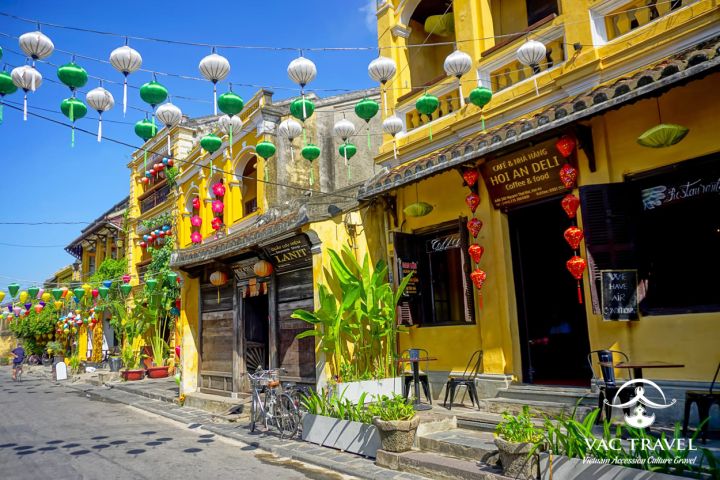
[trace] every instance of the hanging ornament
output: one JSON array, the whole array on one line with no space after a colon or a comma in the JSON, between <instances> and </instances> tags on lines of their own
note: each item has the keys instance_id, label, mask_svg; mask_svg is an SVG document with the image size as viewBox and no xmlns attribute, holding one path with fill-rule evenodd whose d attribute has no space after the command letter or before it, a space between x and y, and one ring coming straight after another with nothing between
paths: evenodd
<instances>
[{"instance_id":1,"label":"hanging ornament","mask_svg":"<svg viewBox=\"0 0 720 480\"><path fill-rule=\"evenodd\" d=\"M465 201L467 205L470 209L472 213L476 213L475 212L480 202L480 198L476 193L472 192L471 193L467 195Z\"/></svg>"},{"instance_id":2,"label":"hanging ornament","mask_svg":"<svg viewBox=\"0 0 720 480\"><path fill-rule=\"evenodd\" d=\"M483 132L485 130L484 108L491 100L493 95L491 90L488 88L483 86L479 86L474 89L470 92L469 98L470 102L479 107L481 114L481 125Z\"/></svg>"},{"instance_id":3,"label":"hanging ornament","mask_svg":"<svg viewBox=\"0 0 720 480\"><path fill-rule=\"evenodd\" d=\"M154 290L157 285L158 281L154 278L150 278L145 281L146 288L148 292L150 292L154 291Z\"/></svg>"},{"instance_id":4,"label":"hanging ornament","mask_svg":"<svg viewBox=\"0 0 720 480\"><path fill-rule=\"evenodd\" d=\"M200 227L202 224L202 219L200 216L196 215L195 215L191 217L190 222L191 220L191 225L195 227Z\"/></svg>"},{"instance_id":5,"label":"hanging ornament","mask_svg":"<svg viewBox=\"0 0 720 480\"><path fill-rule=\"evenodd\" d=\"M229 159L231 156L232 146L234 142L232 137L241 133L243 125L242 120L238 116L227 114L222 116L221 116L218 122L222 130L228 135L229 139L227 146L227 154Z\"/></svg>"},{"instance_id":6,"label":"hanging ornament","mask_svg":"<svg viewBox=\"0 0 720 480\"><path fill-rule=\"evenodd\" d=\"M57 73L58 79L64 84L70 88L73 92L77 89L85 86L88 80L88 75L85 69L73 62L74 61L63 65L58 68Z\"/></svg>"},{"instance_id":7,"label":"hanging ornament","mask_svg":"<svg viewBox=\"0 0 720 480\"><path fill-rule=\"evenodd\" d=\"M302 118L303 122L307 118L313 114L307 114L306 110L307 106L305 102L305 95L304 90L305 86L315 79L317 72L315 64L307 58L303 57L301 52L300 57L297 58L291 61L287 68L288 77L301 87L301 95L302 101L301 105L302 111Z\"/></svg>"},{"instance_id":8,"label":"hanging ornament","mask_svg":"<svg viewBox=\"0 0 720 480\"><path fill-rule=\"evenodd\" d=\"M575 226L572 226L564 231L564 237L569 245L573 250L577 250L580 244L584 237L584 234L582 230Z\"/></svg>"},{"instance_id":9,"label":"hanging ornament","mask_svg":"<svg viewBox=\"0 0 720 480\"><path fill-rule=\"evenodd\" d=\"M107 299L109 292L109 288L104 286L100 286L97 290L98 291L101 298L103 299Z\"/></svg>"},{"instance_id":10,"label":"hanging ornament","mask_svg":"<svg viewBox=\"0 0 720 480\"><path fill-rule=\"evenodd\" d=\"M194 197L193 197L191 202L192 204L192 208L195 210L199 210L200 206L200 198L196 196Z\"/></svg>"},{"instance_id":11,"label":"hanging ornament","mask_svg":"<svg viewBox=\"0 0 720 480\"><path fill-rule=\"evenodd\" d=\"M354 144L350 143L344 143L339 146L339 154L345 158L346 162L352 158L357 152L357 148Z\"/></svg>"},{"instance_id":12,"label":"hanging ornament","mask_svg":"<svg viewBox=\"0 0 720 480\"><path fill-rule=\"evenodd\" d=\"M114 98L110 92L102 87L102 82L101 86L91 90L86 95L86 100L89 106L98 112L99 117L98 126L97 141L100 142L102 138L102 114L107 111L108 111L114 107Z\"/></svg>"},{"instance_id":13,"label":"hanging ornament","mask_svg":"<svg viewBox=\"0 0 720 480\"><path fill-rule=\"evenodd\" d=\"M217 100L217 108L219 108L221 112L225 113L227 115L232 116L236 115L240 113L244 107L244 102L242 98L231 90L219 96Z\"/></svg>"},{"instance_id":14,"label":"hanging ornament","mask_svg":"<svg viewBox=\"0 0 720 480\"><path fill-rule=\"evenodd\" d=\"M271 263L265 260L260 260L253 265L253 271L255 275L261 278L267 278L271 276L273 272L273 267Z\"/></svg>"},{"instance_id":15,"label":"hanging ornament","mask_svg":"<svg viewBox=\"0 0 720 480\"><path fill-rule=\"evenodd\" d=\"M291 115L303 122L308 118L314 113L315 107L314 103L308 99L303 98L292 101L290 105L290 111Z\"/></svg>"},{"instance_id":16,"label":"hanging ornament","mask_svg":"<svg viewBox=\"0 0 720 480\"><path fill-rule=\"evenodd\" d=\"M225 285L228 281L228 276L225 272L221 271L215 271L209 275L209 280L211 284L217 287L217 303L219 304L221 300L220 293L220 287Z\"/></svg>"},{"instance_id":17,"label":"hanging ornament","mask_svg":"<svg viewBox=\"0 0 720 480\"><path fill-rule=\"evenodd\" d=\"M303 133L302 125L296 121L292 119L287 119L282 121L278 127L278 134L283 137L288 139L290 145L291 161L294 161L294 155L293 140L301 134Z\"/></svg>"},{"instance_id":18,"label":"hanging ornament","mask_svg":"<svg viewBox=\"0 0 720 480\"><path fill-rule=\"evenodd\" d=\"M380 56L373 60L372 60L368 66L368 75L375 81L381 83L383 96L384 117L385 115L387 118L387 108L386 83L393 78L396 73L397 68L395 63L391 58Z\"/></svg>"},{"instance_id":19,"label":"hanging ornament","mask_svg":"<svg viewBox=\"0 0 720 480\"><path fill-rule=\"evenodd\" d=\"M532 67L533 73L533 78L536 95L539 95L537 83L535 75L540 73L540 62L544 60L547 52L545 45L540 42L533 40L529 40L522 44L517 51L517 57L519 62L524 65Z\"/></svg>"},{"instance_id":20,"label":"hanging ornament","mask_svg":"<svg viewBox=\"0 0 720 480\"><path fill-rule=\"evenodd\" d=\"M487 276L486 272L480 269L476 269L470 274L472 282L477 290L481 290L486 280Z\"/></svg>"},{"instance_id":21,"label":"hanging ornament","mask_svg":"<svg viewBox=\"0 0 720 480\"><path fill-rule=\"evenodd\" d=\"M123 284L119 286L122 293L126 298L131 291L133 287L129 284Z\"/></svg>"},{"instance_id":22,"label":"hanging ornament","mask_svg":"<svg viewBox=\"0 0 720 480\"><path fill-rule=\"evenodd\" d=\"M471 218L467 223L467 227L469 231L475 239L476 239L483 225L483 222L479 219L475 218Z\"/></svg>"},{"instance_id":23,"label":"hanging ornament","mask_svg":"<svg viewBox=\"0 0 720 480\"><path fill-rule=\"evenodd\" d=\"M577 178L577 170L568 163L566 163L561 169L559 173L561 181L567 189L573 188Z\"/></svg>"},{"instance_id":24,"label":"hanging ornament","mask_svg":"<svg viewBox=\"0 0 720 480\"><path fill-rule=\"evenodd\" d=\"M24 121L27 121L27 93L30 91L34 92L42 85L42 74L33 67L26 65L14 68L11 72L11 76L13 83L24 91L23 114Z\"/></svg>"},{"instance_id":25,"label":"hanging ornament","mask_svg":"<svg viewBox=\"0 0 720 480\"><path fill-rule=\"evenodd\" d=\"M223 222L221 217L215 217L211 222L211 227L216 231L220 230L222 228Z\"/></svg>"},{"instance_id":26,"label":"hanging ornament","mask_svg":"<svg viewBox=\"0 0 720 480\"><path fill-rule=\"evenodd\" d=\"M466 186L472 187L476 184L479 177L479 171L475 168L467 168L463 169L462 176L464 180Z\"/></svg>"},{"instance_id":27,"label":"hanging ornament","mask_svg":"<svg viewBox=\"0 0 720 480\"><path fill-rule=\"evenodd\" d=\"M580 282L587 265L585 260L583 258L576 255L566 262L566 266L568 270L571 274L577 281L577 285L578 303L581 304L583 303L582 298L582 292Z\"/></svg>"},{"instance_id":28,"label":"hanging ornament","mask_svg":"<svg viewBox=\"0 0 720 480\"><path fill-rule=\"evenodd\" d=\"M172 150L170 130L176 126L179 125L183 118L181 109L169 102L167 102L158 107L155 114L159 120L167 129L167 152L168 156L172 157Z\"/></svg>"},{"instance_id":29,"label":"hanging ornament","mask_svg":"<svg viewBox=\"0 0 720 480\"><path fill-rule=\"evenodd\" d=\"M462 87L461 77L472 69L472 58L466 53L459 50L456 50L447 56L444 62L444 70L448 76L456 76L458 83L458 90L460 102L460 108L464 107L465 103Z\"/></svg>"},{"instance_id":30,"label":"hanging ornament","mask_svg":"<svg viewBox=\"0 0 720 480\"><path fill-rule=\"evenodd\" d=\"M370 129L369 124L371 120L377 113L379 109L379 104L375 101L369 98L365 98L359 102L355 106L355 112L357 116L366 121L367 127L367 138L368 150L371 150Z\"/></svg>"},{"instance_id":31,"label":"hanging ornament","mask_svg":"<svg viewBox=\"0 0 720 480\"><path fill-rule=\"evenodd\" d=\"M144 84L140 88L140 96L142 100L150 105L154 109L168 98L168 90L161 84L154 79L153 80Z\"/></svg>"},{"instance_id":32,"label":"hanging ornament","mask_svg":"<svg viewBox=\"0 0 720 480\"><path fill-rule=\"evenodd\" d=\"M269 164L268 160L276 153L276 149L275 145L268 141L262 141L257 144L255 148L258 155L264 160L263 165L264 163L264 181L267 182L269 181Z\"/></svg>"},{"instance_id":33,"label":"hanging ornament","mask_svg":"<svg viewBox=\"0 0 720 480\"><path fill-rule=\"evenodd\" d=\"M436 96L426 93L420 96L416 102L416 109L419 113L427 116L429 122L433 121L432 114L436 111L439 106L439 100ZM432 142L432 133L431 126L429 126L429 138Z\"/></svg>"},{"instance_id":34,"label":"hanging ornament","mask_svg":"<svg viewBox=\"0 0 720 480\"><path fill-rule=\"evenodd\" d=\"M215 49L213 46L212 53L201 60L198 67L202 75L213 83L213 99L214 115L217 115L218 102L217 93L217 82L225 79L228 75L230 71L230 62L224 57L215 53Z\"/></svg>"},{"instance_id":35,"label":"hanging ornament","mask_svg":"<svg viewBox=\"0 0 720 480\"><path fill-rule=\"evenodd\" d=\"M53 288L51 292L53 297L56 301L61 299L60 298L62 297L63 291L61 288Z\"/></svg>"},{"instance_id":36,"label":"hanging ornament","mask_svg":"<svg viewBox=\"0 0 720 480\"><path fill-rule=\"evenodd\" d=\"M580 204L579 198L572 194L568 194L562 199L561 204L562 208L570 219L575 218Z\"/></svg>"},{"instance_id":37,"label":"hanging ornament","mask_svg":"<svg viewBox=\"0 0 720 480\"><path fill-rule=\"evenodd\" d=\"M222 197L225 195L226 191L224 184L222 182L218 182L214 184L213 183L212 188L213 194L217 197Z\"/></svg>"},{"instance_id":38,"label":"hanging ornament","mask_svg":"<svg viewBox=\"0 0 720 480\"><path fill-rule=\"evenodd\" d=\"M82 288L75 288L73 291L75 298L76 296L77 302L81 301L85 294L85 290Z\"/></svg>"},{"instance_id":39,"label":"hanging ornament","mask_svg":"<svg viewBox=\"0 0 720 480\"><path fill-rule=\"evenodd\" d=\"M688 128L682 125L661 123L647 130L637 138L637 143L642 146L653 148L662 148L672 146L682 141L689 132Z\"/></svg>"},{"instance_id":40,"label":"hanging ornament","mask_svg":"<svg viewBox=\"0 0 720 480\"><path fill-rule=\"evenodd\" d=\"M479 263L484 253L484 247L476 244L473 244L468 247L468 252L473 262L477 264Z\"/></svg>"},{"instance_id":41,"label":"hanging ornament","mask_svg":"<svg viewBox=\"0 0 720 480\"><path fill-rule=\"evenodd\" d=\"M214 200L211 205L212 211L216 214L222 214L224 210L224 204L222 201L218 200Z\"/></svg>"},{"instance_id":42,"label":"hanging ornament","mask_svg":"<svg viewBox=\"0 0 720 480\"><path fill-rule=\"evenodd\" d=\"M411 217L422 217L427 215L433 211L434 207L426 202L416 202L406 206L403 210L404 214Z\"/></svg>"},{"instance_id":43,"label":"hanging ornament","mask_svg":"<svg viewBox=\"0 0 720 480\"><path fill-rule=\"evenodd\" d=\"M335 135L339 137L345 142L356 133L355 125L350 121L344 118L335 123L333 129Z\"/></svg>"},{"instance_id":44,"label":"hanging ornament","mask_svg":"<svg viewBox=\"0 0 720 480\"><path fill-rule=\"evenodd\" d=\"M397 134L401 132L404 127L403 123L401 119L395 115L388 117L383 121L382 126L383 132L392 136L393 138L393 148L394 158L397 159L397 149L396 138Z\"/></svg>"},{"instance_id":45,"label":"hanging ornament","mask_svg":"<svg viewBox=\"0 0 720 480\"><path fill-rule=\"evenodd\" d=\"M36 299L40 290L39 287L33 286L28 288L28 293L31 299Z\"/></svg>"},{"instance_id":46,"label":"hanging ornament","mask_svg":"<svg viewBox=\"0 0 720 480\"><path fill-rule=\"evenodd\" d=\"M0 302L2 302L6 295L4 291L0 291Z\"/></svg>"},{"instance_id":47,"label":"hanging ornament","mask_svg":"<svg viewBox=\"0 0 720 480\"><path fill-rule=\"evenodd\" d=\"M575 148L576 144L574 138L568 135L562 135L556 142L555 146L558 151L564 158L568 158L573 152Z\"/></svg>"},{"instance_id":48,"label":"hanging ornament","mask_svg":"<svg viewBox=\"0 0 720 480\"><path fill-rule=\"evenodd\" d=\"M126 115L127 105L127 76L141 68L142 62L142 57L137 51L127 45L127 39L126 41L126 45L115 49L111 52L109 60L112 66L124 75L123 88L123 115Z\"/></svg>"},{"instance_id":49,"label":"hanging ornament","mask_svg":"<svg viewBox=\"0 0 720 480\"><path fill-rule=\"evenodd\" d=\"M221 148L222 144L222 140L216 135L211 133L203 136L200 142L201 147L205 150L211 154L215 152Z\"/></svg>"},{"instance_id":50,"label":"hanging ornament","mask_svg":"<svg viewBox=\"0 0 720 480\"><path fill-rule=\"evenodd\" d=\"M19 295L19 301L22 303L24 303L27 299L29 295L27 292L28 291L21 291Z\"/></svg>"},{"instance_id":51,"label":"hanging ornament","mask_svg":"<svg viewBox=\"0 0 720 480\"><path fill-rule=\"evenodd\" d=\"M91 296L96 299L99 295L99 290L97 289L92 289L91 292Z\"/></svg>"},{"instance_id":52,"label":"hanging ornament","mask_svg":"<svg viewBox=\"0 0 720 480\"><path fill-rule=\"evenodd\" d=\"M75 121L84 117L87 113L87 108L82 101L74 97L70 97L63 100L60 107L62 113L69 118L72 124L71 133L71 147L74 147L75 143Z\"/></svg>"},{"instance_id":53,"label":"hanging ornament","mask_svg":"<svg viewBox=\"0 0 720 480\"><path fill-rule=\"evenodd\" d=\"M39 31L23 33L18 39L20 47L27 56L33 59L33 66L35 65L35 61L47 58L54 52L54 43L45 35Z\"/></svg>"},{"instance_id":54,"label":"hanging ornament","mask_svg":"<svg viewBox=\"0 0 720 480\"><path fill-rule=\"evenodd\" d=\"M313 144L309 143L301 150L301 154L304 158L310 162L310 180L309 178L310 185L314 185L314 167L312 162L319 157L321 153L320 148Z\"/></svg>"},{"instance_id":55,"label":"hanging ornament","mask_svg":"<svg viewBox=\"0 0 720 480\"><path fill-rule=\"evenodd\" d=\"M135 134L146 142L157 134L157 126L146 118L135 124L134 128ZM144 154L144 167L147 171L147 149L143 148Z\"/></svg>"},{"instance_id":56,"label":"hanging ornament","mask_svg":"<svg viewBox=\"0 0 720 480\"><path fill-rule=\"evenodd\" d=\"M192 232L191 237L191 242L194 244L198 244L202 242L202 235L201 233L196 231L197 232Z\"/></svg>"},{"instance_id":57,"label":"hanging ornament","mask_svg":"<svg viewBox=\"0 0 720 480\"><path fill-rule=\"evenodd\" d=\"M16 92L18 88L13 82L12 77L7 71L3 70L0 74L0 125L3 121L3 100L5 96Z\"/></svg>"}]
</instances>

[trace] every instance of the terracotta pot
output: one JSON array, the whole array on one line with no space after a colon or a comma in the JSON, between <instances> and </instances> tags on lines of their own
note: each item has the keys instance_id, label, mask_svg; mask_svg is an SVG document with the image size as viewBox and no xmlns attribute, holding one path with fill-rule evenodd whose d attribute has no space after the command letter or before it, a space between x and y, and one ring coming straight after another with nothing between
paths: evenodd
<instances>
[{"instance_id":1,"label":"terracotta pot","mask_svg":"<svg viewBox=\"0 0 720 480\"><path fill-rule=\"evenodd\" d=\"M504 474L513 478L524 479L534 479L537 468L537 454L529 455L534 445L531 443L517 443L509 442L499 437L495 437L494 441L499 451L500 462L502 466Z\"/></svg>"},{"instance_id":2,"label":"terracotta pot","mask_svg":"<svg viewBox=\"0 0 720 480\"><path fill-rule=\"evenodd\" d=\"M397 421L384 421L377 417L373 418L373 423L380 434L381 440L382 450L393 452L404 452L412 449L416 432L421 419L416 415L411 420Z\"/></svg>"},{"instance_id":3,"label":"terracotta pot","mask_svg":"<svg viewBox=\"0 0 720 480\"><path fill-rule=\"evenodd\" d=\"M169 373L169 366L156 366L147 368L148 378L163 378L168 377Z\"/></svg>"},{"instance_id":4,"label":"terracotta pot","mask_svg":"<svg viewBox=\"0 0 720 480\"><path fill-rule=\"evenodd\" d=\"M122 378L127 381L133 381L142 380L145 375L145 370L140 369L138 370L123 370L121 373Z\"/></svg>"}]
</instances>

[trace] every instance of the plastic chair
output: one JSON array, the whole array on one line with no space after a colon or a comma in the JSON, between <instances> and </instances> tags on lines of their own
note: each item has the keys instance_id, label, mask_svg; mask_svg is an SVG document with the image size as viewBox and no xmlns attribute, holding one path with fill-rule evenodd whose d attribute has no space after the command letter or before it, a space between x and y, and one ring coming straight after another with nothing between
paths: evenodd
<instances>
[{"instance_id":1,"label":"plastic chair","mask_svg":"<svg viewBox=\"0 0 720 480\"><path fill-rule=\"evenodd\" d=\"M457 387L465 387L470 397L473 406L480 408L479 400L475 383L475 379L479 373L482 362L483 354L482 350L477 350L472 354L464 371L462 376L456 377L449 377L446 387L445 399L443 405L450 410L454 400ZM450 400L449 408L447 405L448 396Z\"/></svg>"},{"instance_id":2,"label":"plastic chair","mask_svg":"<svg viewBox=\"0 0 720 480\"><path fill-rule=\"evenodd\" d=\"M414 380L412 369L412 364L409 362L404 362L405 367L401 375L403 379L403 394L406 399L408 397L410 390L410 386ZM428 374L420 368L418 379L423 389L425 395L429 403L432 404L432 398L429 381ZM429 354L427 350L423 349L408 349L401 353L400 358L403 359L413 358L413 355L417 355L417 358L428 358ZM429 370L429 361L425 361L425 369ZM411 366L410 371L406 368Z\"/></svg>"},{"instance_id":3,"label":"plastic chair","mask_svg":"<svg viewBox=\"0 0 720 480\"><path fill-rule=\"evenodd\" d=\"M685 404L683 426L683 436L687 436L688 427L690 412L692 404L697 404L698 409L699 419L702 425L701 430L701 434L702 442L705 443L709 427L709 420L702 424L703 421L709 418L711 407L715 404L720 405L720 392L715 392L714 390L720 370L720 363L719 363L714 376L709 390L690 390L685 392Z\"/></svg>"},{"instance_id":4,"label":"plastic chair","mask_svg":"<svg viewBox=\"0 0 720 480\"><path fill-rule=\"evenodd\" d=\"M591 351L588 355L588 362L593 375L591 382L595 384L599 389L598 400L598 406L600 413L597 418L596 423L601 423L604 415L605 419L610 420L612 413L612 407L603 402L607 399L611 404L619 389L615 375L615 364L614 359L615 355L622 357L625 362L629 362L629 357L622 351L604 349ZM620 398L622 403L628 402L633 392L629 390L622 390ZM593 354L597 355L600 377L596 376L596 372L593 362ZM631 371L628 367L628 379ZM629 409L623 409L627 413Z\"/></svg>"}]
</instances>

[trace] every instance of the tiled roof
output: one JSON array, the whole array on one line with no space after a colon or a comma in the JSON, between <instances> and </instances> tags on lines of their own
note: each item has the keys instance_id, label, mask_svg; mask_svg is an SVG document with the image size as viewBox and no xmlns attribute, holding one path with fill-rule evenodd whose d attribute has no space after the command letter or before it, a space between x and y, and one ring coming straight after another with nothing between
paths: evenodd
<instances>
[{"instance_id":1,"label":"tiled roof","mask_svg":"<svg viewBox=\"0 0 720 480\"><path fill-rule=\"evenodd\" d=\"M617 79L608 84L597 87L572 99L558 103L529 118L522 118L466 139L432 154L403 163L368 180L359 192L359 199L365 200L404 185L438 174L526 140L537 135L559 129L581 119L585 119L619 107L648 95L655 95L693 77L699 77L718 69L720 65L720 35L687 49L635 74Z\"/></svg>"}]
</instances>

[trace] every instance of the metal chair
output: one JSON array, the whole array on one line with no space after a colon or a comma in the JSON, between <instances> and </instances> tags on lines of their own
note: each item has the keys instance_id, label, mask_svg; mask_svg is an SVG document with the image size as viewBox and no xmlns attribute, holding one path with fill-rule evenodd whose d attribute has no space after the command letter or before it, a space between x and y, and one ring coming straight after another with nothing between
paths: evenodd
<instances>
[{"instance_id":1,"label":"metal chair","mask_svg":"<svg viewBox=\"0 0 720 480\"><path fill-rule=\"evenodd\" d=\"M683 426L683 436L687 436L689 418L692 404L697 404L699 419L701 425L701 434L702 442L705 443L709 427L710 408L715 404L720 405L720 392L714 391L720 369L720 363L719 363L714 376L709 390L690 390L685 392L685 404Z\"/></svg>"},{"instance_id":2,"label":"metal chair","mask_svg":"<svg viewBox=\"0 0 720 480\"><path fill-rule=\"evenodd\" d=\"M450 410L452 407L457 387L465 387L470 397L473 406L480 408L479 400L475 383L475 380L480 370L482 362L483 354L482 350L477 350L472 354L464 371L462 376L456 377L449 377L446 387L445 399L443 405ZM450 399L450 403L449 407L447 406L448 396Z\"/></svg>"},{"instance_id":3,"label":"metal chair","mask_svg":"<svg viewBox=\"0 0 720 480\"><path fill-rule=\"evenodd\" d=\"M596 385L599 390L598 399L598 406L600 413L597 418L596 423L601 423L604 415L605 419L610 420L612 413L612 407L603 402L607 399L611 404L619 389L615 375L615 367L614 356L617 355L623 358L623 362L629 362L629 357L622 351L604 349L591 351L587 357L589 365L593 375L591 383ZM633 391L627 390L622 390L620 399L622 403L628 402ZM593 362L593 354L597 355L600 377L596 376L596 372ZM631 378L631 369L628 368L628 378ZM626 413L629 411L624 409Z\"/></svg>"},{"instance_id":4,"label":"metal chair","mask_svg":"<svg viewBox=\"0 0 720 480\"><path fill-rule=\"evenodd\" d=\"M405 366L401 374L403 381L403 394L405 398L409 397L410 387L414 380L412 366L408 361L402 364ZM426 372L429 368L429 361L425 361L425 372L421 368L419 372L418 380L422 387L425 395L429 403L432 404L432 398L428 375ZM400 358L403 359L413 358L413 354L417 354L419 358L428 358L429 354L427 350L423 349L408 349L400 353ZM409 371L407 365L411 367Z\"/></svg>"}]
</instances>

